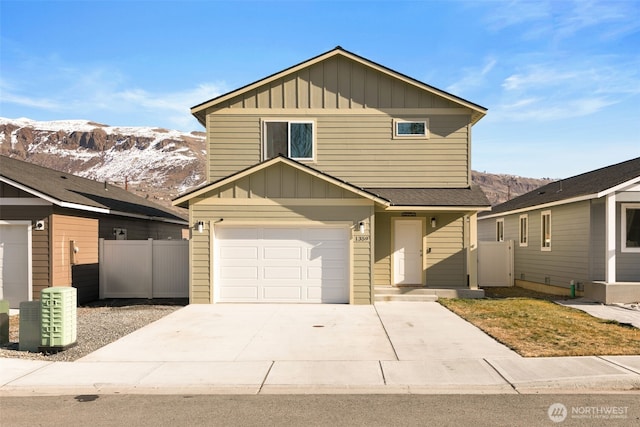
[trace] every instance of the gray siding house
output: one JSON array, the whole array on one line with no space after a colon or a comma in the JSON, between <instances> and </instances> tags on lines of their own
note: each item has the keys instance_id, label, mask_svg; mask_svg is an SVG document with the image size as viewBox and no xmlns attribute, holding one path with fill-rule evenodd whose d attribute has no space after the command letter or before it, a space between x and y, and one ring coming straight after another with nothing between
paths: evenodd
<instances>
[{"instance_id":1,"label":"gray siding house","mask_svg":"<svg viewBox=\"0 0 640 427\"><path fill-rule=\"evenodd\" d=\"M640 301L640 157L631 160L551 183L533 191L494 207L491 212L483 212L478 219L478 237L480 241L514 240L514 284L550 293L567 294L572 283L583 296L606 303Z\"/></svg>"},{"instance_id":2,"label":"gray siding house","mask_svg":"<svg viewBox=\"0 0 640 427\"><path fill-rule=\"evenodd\" d=\"M193 233L190 242L190 299L191 303L244 302L294 302L374 304L377 289L423 288L432 293L483 295L476 285L476 214L490 206L482 190L471 184L471 127L486 114L486 109L338 47L333 50L191 108L191 112L207 130L208 184L174 200L174 204L188 209Z\"/></svg>"}]
</instances>

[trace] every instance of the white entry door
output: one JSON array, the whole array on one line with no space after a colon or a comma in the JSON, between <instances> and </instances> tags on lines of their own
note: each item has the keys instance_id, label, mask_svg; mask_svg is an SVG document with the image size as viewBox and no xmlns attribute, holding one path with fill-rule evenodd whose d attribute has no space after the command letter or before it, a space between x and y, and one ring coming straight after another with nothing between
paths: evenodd
<instances>
[{"instance_id":1,"label":"white entry door","mask_svg":"<svg viewBox=\"0 0 640 427\"><path fill-rule=\"evenodd\" d=\"M318 303L349 303L349 228L342 226L220 226L215 229L215 267L214 294L216 302L295 302Z\"/></svg>"},{"instance_id":2,"label":"white entry door","mask_svg":"<svg viewBox=\"0 0 640 427\"><path fill-rule=\"evenodd\" d=\"M394 250L393 254L394 280L394 284L399 285L422 285L423 261L422 232L422 220L417 219L407 220L394 220Z\"/></svg>"},{"instance_id":3,"label":"white entry door","mask_svg":"<svg viewBox=\"0 0 640 427\"><path fill-rule=\"evenodd\" d=\"M0 221L0 299L8 300L11 308L19 308L20 302L31 300L32 287L31 270L31 250L30 221L25 224L17 222L13 223L6 221Z\"/></svg>"}]
</instances>

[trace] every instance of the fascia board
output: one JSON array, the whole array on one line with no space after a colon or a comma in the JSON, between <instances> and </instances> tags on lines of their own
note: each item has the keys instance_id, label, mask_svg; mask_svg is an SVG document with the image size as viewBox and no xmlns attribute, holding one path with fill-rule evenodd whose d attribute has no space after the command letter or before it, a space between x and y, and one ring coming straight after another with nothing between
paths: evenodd
<instances>
[{"instance_id":1,"label":"fascia board","mask_svg":"<svg viewBox=\"0 0 640 427\"><path fill-rule=\"evenodd\" d=\"M502 212L479 217L478 220L482 220L510 215L523 213L557 206L579 202L593 199L598 198L598 194L592 194L547 203L543 204L530 206L523 208Z\"/></svg>"}]
</instances>

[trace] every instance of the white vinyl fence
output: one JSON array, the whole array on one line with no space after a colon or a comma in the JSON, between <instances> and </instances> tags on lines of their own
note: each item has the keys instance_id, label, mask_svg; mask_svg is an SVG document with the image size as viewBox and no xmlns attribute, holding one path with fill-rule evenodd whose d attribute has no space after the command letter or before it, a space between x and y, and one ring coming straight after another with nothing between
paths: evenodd
<instances>
[{"instance_id":1,"label":"white vinyl fence","mask_svg":"<svg viewBox=\"0 0 640 427\"><path fill-rule=\"evenodd\" d=\"M478 242L478 285L482 287L507 287L514 286L513 275L514 267L513 241L509 240L502 242L492 242L482 241Z\"/></svg>"},{"instance_id":2,"label":"white vinyl fence","mask_svg":"<svg viewBox=\"0 0 640 427\"><path fill-rule=\"evenodd\" d=\"M188 240L108 240L100 239L99 256L100 280L99 295L101 299L108 298L187 298L189 277L188 268Z\"/></svg>"}]
</instances>

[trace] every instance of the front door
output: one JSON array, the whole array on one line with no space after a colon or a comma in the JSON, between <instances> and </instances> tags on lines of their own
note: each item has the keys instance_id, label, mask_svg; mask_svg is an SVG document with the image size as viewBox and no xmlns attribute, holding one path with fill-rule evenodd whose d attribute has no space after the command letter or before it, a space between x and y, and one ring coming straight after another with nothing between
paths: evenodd
<instances>
[{"instance_id":1,"label":"front door","mask_svg":"<svg viewBox=\"0 0 640 427\"><path fill-rule=\"evenodd\" d=\"M393 257L394 285L422 285L423 265L423 221L419 219L400 219L394 221L394 244Z\"/></svg>"}]
</instances>

